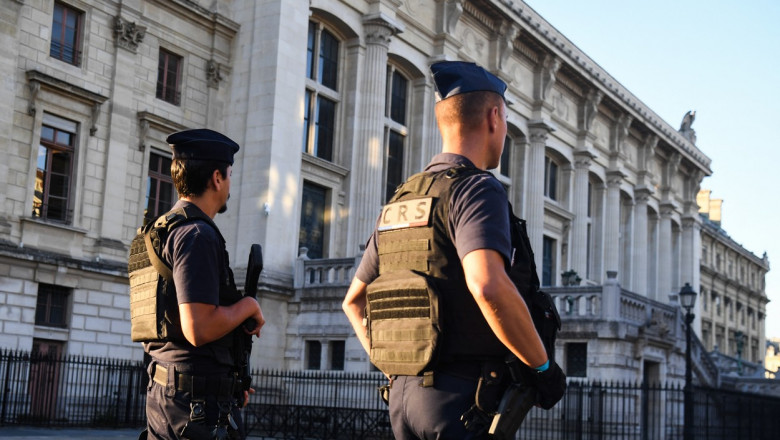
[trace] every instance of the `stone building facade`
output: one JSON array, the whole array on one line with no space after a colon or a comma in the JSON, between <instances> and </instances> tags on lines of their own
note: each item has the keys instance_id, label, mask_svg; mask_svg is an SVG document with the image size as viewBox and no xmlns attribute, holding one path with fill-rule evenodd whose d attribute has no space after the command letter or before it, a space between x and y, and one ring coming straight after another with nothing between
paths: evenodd
<instances>
[{"instance_id":1,"label":"stone building facade","mask_svg":"<svg viewBox=\"0 0 780 440\"><path fill-rule=\"evenodd\" d=\"M710 190L702 190L699 194L700 213L703 219L702 236L701 280L699 299L701 306L701 340L708 351L714 351L734 359L760 365L764 364L767 342L765 333L766 305L768 301L765 289L765 277L770 268L768 257L766 253L760 258L744 248L721 228L721 200L712 199Z\"/></svg>"},{"instance_id":2,"label":"stone building facade","mask_svg":"<svg viewBox=\"0 0 780 440\"><path fill-rule=\"evenodd\" d=\"M558 303L565 321L557 356L570 376L594 379L680 379L683 374L683 328L676 294L685 283L700 288L701 220L695 200L703 177L710 174L710 160L696 145L689 126L678 132L534 11L519 0L225 0L2 0L0 38L3 108L0 112L0 144L7 159L0 164L0 304L0 346L23 349L52 345L68 353L141 359L141 348L130 342L126 271L127 247L142 220L169 205L173 193L164 171L170 156L164 137L180 128L207 127L222 131L242 145L233 172L230 210L216 219L226 238L239 285L251 243L262 243L266 259L260 287L261 303L268 321L255 350L255 366L363 370L371 368L339 305L383 202L397 184L423 167L442 145L434 119L433 85L427 67L437 60L473 60L500 76L509 84L509 129L501 165L496 171L518 215L527 219L541 279ZM63 152L70 159L66 174L47 160ZM699 360L696 373L707 375L708 365Z\"/></svg>"}]
</instances>

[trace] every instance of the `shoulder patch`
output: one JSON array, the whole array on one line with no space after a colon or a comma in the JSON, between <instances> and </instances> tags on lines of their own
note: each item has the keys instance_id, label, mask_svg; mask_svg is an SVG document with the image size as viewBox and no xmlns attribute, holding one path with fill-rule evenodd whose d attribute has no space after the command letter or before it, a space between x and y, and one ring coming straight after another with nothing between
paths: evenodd
<instances>
[{"instance_id":1,"label":"shoulder patch","mask_svg":"<svg viewBox=\"0 0 780 440\"><path fill-rule=\"evenodd\" d=\"M432 197L428 197L395 202L385 205L383 208L378 227L378 231L383 231L406 228L428 226L431 218Z\"/></svg>"}]
</instances>

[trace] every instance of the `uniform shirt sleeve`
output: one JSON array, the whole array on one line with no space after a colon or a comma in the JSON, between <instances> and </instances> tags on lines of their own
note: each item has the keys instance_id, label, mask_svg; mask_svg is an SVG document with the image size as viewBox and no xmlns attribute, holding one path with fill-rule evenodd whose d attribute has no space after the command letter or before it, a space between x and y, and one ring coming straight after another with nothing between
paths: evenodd
<instances>
[{"instance_id":1,"label":"uniform shirt sleeve","mask_svg":"<svg viewBox=\"0 0 780 440\"><path fill-rule=\"evenodd\" d=\"M376 231L374 231L367 244L359 266L354 276L364 283L369 284L379 276L378 271L379 262L378 257L378 252L376 240Z\"/></svg>"},{"instance_id":2,"label":"uniform shirt sleeve","mask_svg":"<svg viewBox=\"0 0 780 440\"><path fill-rule=\"evenodd\" d=\"M218 238L213 228L199 221L193 223L174 228L168 241L173 270L173 278L176 288L178 304L189 303L219 304L219 275L221 266L219 253L221 248Z\"/></svg>"},{"instance_id":3,"label":"uniform shirt sleeve","mask_svg":"<svg viewBox=\"0 0 780 440\"><path fill-rule=\"evenodd\" d=\"M493 177L482 174L470 177L454 190L451 200L449 223L450 230L458 255L461 260L470 252L480 249L491 249L497 251L507 262L511 258L511 244L507 196L503 186Z\"/></svg>"}]
</instances>

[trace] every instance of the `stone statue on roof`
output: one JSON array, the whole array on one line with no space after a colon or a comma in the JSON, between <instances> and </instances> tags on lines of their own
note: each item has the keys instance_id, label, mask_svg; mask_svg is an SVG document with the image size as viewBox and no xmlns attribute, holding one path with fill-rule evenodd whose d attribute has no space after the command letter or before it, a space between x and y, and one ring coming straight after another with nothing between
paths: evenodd
<instances>
[{"instance_id":1,"label":"stone statue on roof","mask_svg":"<svg viewBox=\"0 0 780 440\"><path fill-rule=\"evenodd\" d=\"M696 137L695 130L691 126L695 119L695 111L688 111L684 116L680 127L678 131L684 138L688 139L691 143L696 144Z\"/></svg>"}]
</instances>

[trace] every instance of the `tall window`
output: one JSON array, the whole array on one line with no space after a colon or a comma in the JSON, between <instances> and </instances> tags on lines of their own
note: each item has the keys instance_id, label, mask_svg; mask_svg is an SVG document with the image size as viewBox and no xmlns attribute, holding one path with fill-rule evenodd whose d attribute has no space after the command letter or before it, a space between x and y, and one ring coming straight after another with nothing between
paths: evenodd
<instances>
[{"instance_id":1,"label":"tall window","mask_svg":"<svg viewBox=\"0 0 780 440\"><path fill-rule=\"evenodd\" d=\"M53 11L52 32L52 36L50 50L50 56L65 62L78 66L81 62L81 57L80 44L83 13L59 2L55 2Z\"/></svg>"},{"instance_id":2,"label":"tall window","mask_svg":"<svg viewBox=\"0 0 780 440\"><path fill-rule=\"evenodd\" d=\"M555 240L544 235L543 240L542 274L542 278L541 282L543 286L552 286L553 284L555 269L554 265L555 261Z\"/></svg>"},{"instance_id":3,"label":"tall window","mask_svg":"<svg viewBox=\"0 0 780 440\"><path fill-rule=\"evenodd\" d=\"M180 99L181 95L180 90L182 71L183 58L175 54L164 49L160 48L159 53L158 73L156 93L157 98L175 105L180 105Z\"/></svg>"},{"instance_id":4,"label":"tall window","mask_svg":"<svg viewBox=\"0 0 780 440\"><path fill-rule=\"evenodd\" d=\"M500 160L499 167L499 174L507 178L510 178L511 150L512 144L512 140L508 135L505 139L504 146Z\"/></svg>"},{"instance_id":5,"label":"tall window","mask_svg":"<svg viewBox=\"0 0 780 440\"><path fill-rule=\"evenodd\" d=\"M408 96L408 80L396 70L390 67L387 84L386 115L386 136L387 154L385 188L386 188L385 201L390 199L398 186L403 182L404 151L407 132L406 119Z\"/></svg>"},{"instance_id":6,"label":"tall window","mask_svg":"<svg viewBox=\"0 0 780 440\"><path fill-rule=\"evenodd\" d=\"M333 160L334 141L337 105L340 99L337 85L338 81L339 40L330 32L322 28L320 24L310 21L308 32L307 55L307 73L306 90L304 100L304 125L302 151L312 155L329 161Z\"/></svg>"},{"instance_id":7,"label":"tall window","mask_svg":"<svg viewBox=\"0 0 780 440\"><path fill-rule=\"evenodd\" d=\"M345 360L345 341L341 340L341 341L329 341L330 365L330 370L344 370Z\"/></svg>"},{"instance_id":8,"label":"tall window","mask_svg":"<svg viewBox=\"0 0 780 440\"><path fill-rule=\"evenodd\" d=\"M304 247L308 248L308 257L315 259L323 257L324 253L325 217L327 194L327 190L323 187L306 182L303 187L299 239L299 247Z\"/></svg>"},{"instance_id":9,"label":"tall window","mask_svg":"<svg viewBox=\"0 0 780 440\"><path fill-rule=\"evenodd\" d=\"M67 327L66 315L67 303L70 293L70 289L60 286L45 284L39 284L38 290L35 319L35 324L44 326L55 327Z\"/></svg>"},{"instance_id":10,"label":"tall window","mask_svg":"<svg viewBox=\"0 0 780 440\"><path fill-rule=\"evenodd\" d=\"M169 210L172 206L177 197L173 184L170 172L171 162L170 158L153 153L150 153L150 159L147 180L146 205L144 211L144 224L155 219Z\"/></svg>"},{"instance_id":11,"label":"tall window","mask_svg":"<svg viewBox=\"0 0 780 440\"><path fill-rule=\"evenodd\" d=\"M71 190L71 177L77 127L76 123L44 113L37 159L37 164L32 216L48 220L65 223L69 223L71 219L71 211L69 207L69 198Z\"/></svg>"},{"instance_id":12,"label":"tall window","mask_svg":"<svg viewBox=\"0 0 780 440\"><path fill-rule=\"evenodd\" d=\"M566 376L571 377L587 377L587 343L567 343L565 346L566 370Z\"/></svg>"},{"instance_id":13,"label":"tall window","mask_svg":"<svg viewBox=\"0 0 780 440\"><path fill-rule=\"evenodd\" d=\"M319 370L321 367L322 345L320 341L310 341L305 342L306 348L306 369L315 370Z\"/></svg>"},{"instance_id":14,"label":"tall window","mask_svg":"<svg viewBox=\"0 0 780 440\"><path fill-rule=\"evenodd\" d=\"M544 184L544 195L553 200L557 200L558 198L557 192L558 174L558 165L549 157L545 155Z\"/></svg>"}]
</instances>

